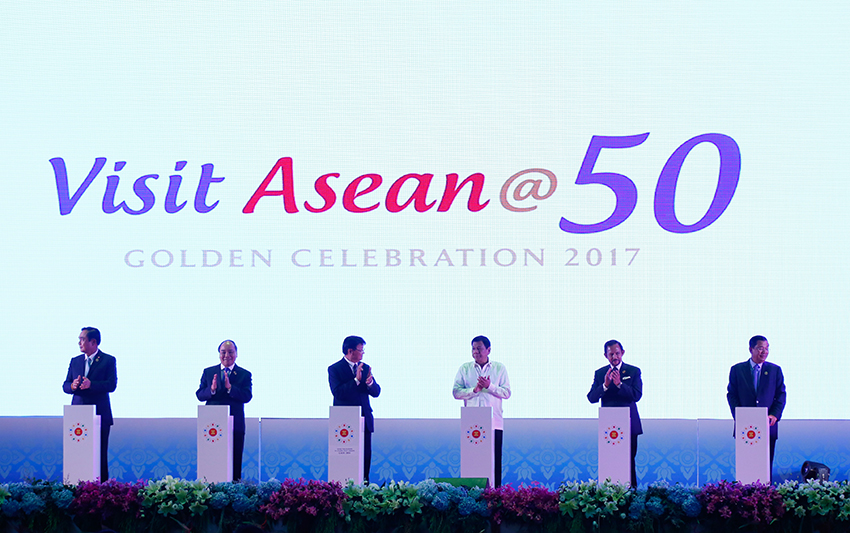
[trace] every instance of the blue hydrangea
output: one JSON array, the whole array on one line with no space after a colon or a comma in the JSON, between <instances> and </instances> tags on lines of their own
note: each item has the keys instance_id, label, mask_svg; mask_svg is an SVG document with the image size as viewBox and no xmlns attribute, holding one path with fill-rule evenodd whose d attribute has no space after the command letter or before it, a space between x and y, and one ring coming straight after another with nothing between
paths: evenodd
<instances>
[{"instance_id":1,"label":"blue hydrangea","mask_svg":"<svg viewBox=\"0 0 850 533\"><path fill-rule=\"evenodd\" d=\"M39 496L32 492L30 492L25 494L21 500L21 507L25 514L31 514L43 511L46 506L44 501Z\"/></svg>"},{"instance_id":2,"label":"blue hydrangea","mask_svg":"<svg viewBox=\"0 0 850 533\"><path fill-rule=\"evenodd\" d=\"M458 506L458 511L461 516L467 516L472 514L476 512L478 508L477 502L472 498L467 496L460 499Z\"/></svg>"},{"instance_id":3,"label":"blue hydrangea","mask_svg":"<svg viewBox=\"0 0 850 533\"><path fill-rule=\"evenodd\" d=\"M668 497L673 504L680 506L685 502L690 495L687 490L680 486L677 486L669 492Z\"/></svg>"},{"instance_id":4,"label":"blue hydrangea","mask_svg":"<svg viewBox=\"0 0 850 533\"><path fill-rule=\"evenodd\" d=\"M648 499L646 503L646 508L649 513L656 517L660 517L664 514L665 508L664 504L659 497L653 496Z\"/></svg>"},{"instance_id":5,"label":"blue hydrangea","mask_svg":"<svg viewBox=\"0 0 850 533\"><path fill-rule=\"evenodd\" d=\"M450 506L451 502L451 498L447 492L439 492L433 497L432 504L435 509L442 512L448 510Z\"/></svg>"},{"instance_id":6,"label":"blue hydrangea","mask_svg":"<svg viewBox=\"0 0 850 533\"><path fill-rule=\"evenodd\" d=\"M243 494L238 494L233 499L232 506L234 510L238 513L245 513L256 509L256 499L253 497L248 497Z\"/></svg>"},{"instance_id":7,"label":"blue hydrangea","mask_svg":"<svg viewBox=\"0 0 850 533\"><path fill-rule=\"evenodd\" d=\"M23 483L17 482L19 483L12 483L8 485L8 489L10 493L12 499L17 500L21 500L26 493L32 493L31 487L29 484Z\"/></svg>"},{"instance_id":8,"label":"blue hydrangea","mask_svg":"<svg viewBox=\"0 0 850 533\"><path fill-rule=\"evenodd\" d=\"M639 520L641 517L645 509L646 492L642 490L636 493L631 502L629 509L629 515L630 519L635 520Z\"/></svg>"},{"instance_id":9,"label":"blue hydrangea","mask_svg":"<svg viewBox=\"0 0 850 533\"><path fill-rule=\"evenodd\" d=\"M221 509L227 506L230 502L230 497L226 493L222 492L214 492L209 500L209 504L211 508L216 509Z\"/></svg>"},{"instance_id":10,"label":"blue hydrangea","mask_svg":"<svg viewBox=\"0 0 850 533\"><path fill-rule=\"evenodd\" d=\"M687 516L693 518L699 516L702 509L700 503L695 497L691 496L683 503L682 507L686 515Z\"/></svg>"},{"instance_id":11,"label":"blue hydrangea","mask_svg":"<svg viewBox=\"0 0 850 533\"><path fill-rule=\"evenodd\" d=\"M268 481L260 483L257 487L257 494L259 498L262 502L268 502L272 494L279 491L281 487L281 483L275 479L273 479Z\"/></svg>"},{"instance_id":12,"label":"blue hydrangea","mask_svg":"<svg viewBox=\"0 0 850 533\"><path fill-rule=\"evenodd\" d=\"M21 507L21 505L17 500L7 499L2 505L2 510L4 514L8 517L13 517L17 514Z\"/></svg>"},{"instance_id":13,"label":"blue hydrangea","mask_svg":"<svg viewBox=\"0 0 850 533\"><path fill-rule=\"evenodd\" d=\"M419 499L426 504L430 504L438 491L438 487L433 479L428 479L421 482L416 486Z\"/></svg>"},{"instance_id":14,"label":"blue hydrangea","mask_svg":"<svg viewBox=\"0 0 850 533\"><path fill-rule=\"evenodd\" d=\"M73 501L74 496L72 491L63 487L58 489L59 490L54 489L52 496L54 502L59 509L67 509Z\"/></svg>"}]
</instances>

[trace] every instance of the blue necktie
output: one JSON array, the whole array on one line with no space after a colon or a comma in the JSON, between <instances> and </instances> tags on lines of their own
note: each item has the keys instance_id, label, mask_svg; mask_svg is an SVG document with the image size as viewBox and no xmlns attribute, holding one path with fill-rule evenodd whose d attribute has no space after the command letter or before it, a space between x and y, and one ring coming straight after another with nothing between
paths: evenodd
<instances>
[{"instance_id":1,"label":"blue necktie","mask_svg":"<svg viewBox=\"0 0 850 533\"><path fill-rule=\"evenodd\" d=\"M92 357L87 357L86 359L86 363L84 376L87 377L88 373L89 373L92 362Z\"/></svg>"},{"instance_id":2,"label":"blue necktie","mask_svg":"<svg viewBox=\"0 0 850 533\"><path fill-rule=\"evenodd\" d=\"M760 365L755 365L753 368L753 382L754 388L757 392L758 386L758 382L760 367Z\"/></svg>"}]
</instances>

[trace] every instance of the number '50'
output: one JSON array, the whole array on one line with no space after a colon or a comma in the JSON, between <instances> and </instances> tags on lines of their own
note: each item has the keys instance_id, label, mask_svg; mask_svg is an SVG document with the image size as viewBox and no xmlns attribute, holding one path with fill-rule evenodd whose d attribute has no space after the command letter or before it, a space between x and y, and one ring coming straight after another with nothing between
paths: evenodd
<instances>
[{"instance_id":1,"label":"number '50'","mask_svg":"<svg viewBox=\"0 0 850 533\"><path fill-rule=\"evenodd\" d=\"M663 229L673 233L689 233L704 229L718 219L728 206L735 192L739 178L741 163L740 148L730 136L716 133L709 133L694 137L679 146L669 158L661 171L655 191L654 210L656 220ZM616 197L616 205L612 214L601 222L593 224L578 224L561 217L560 227L564 232L580 234L601 232L613 228L625 221L634 211L637 200L637 190L634 182L625 175L608 172L592 172L602 148L630 148L641 144L649 137L648 133L629 136L593 136L575 181L576 185L591 184L601 184L611 189ZM711 143L717 148L720 158L718 182L713 199L708 210L700 220L690 225L682 224L676 217L674 208L676 187L683 162L693 148L702 143Z\"/></svg>"}]
</instances>

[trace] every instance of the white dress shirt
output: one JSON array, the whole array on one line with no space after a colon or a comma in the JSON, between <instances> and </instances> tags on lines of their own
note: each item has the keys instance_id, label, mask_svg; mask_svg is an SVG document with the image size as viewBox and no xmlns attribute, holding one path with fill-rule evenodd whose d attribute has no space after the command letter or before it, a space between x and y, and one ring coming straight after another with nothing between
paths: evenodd
<instances>
[{"instance_id":1,"label":"white dress shirt","mask_svg":"<svg viewBox=\"0 0 850 533\"><path fill-rule=\"evenodd\" d=\"M502 400L510 397L511 393L507 370L503 364L490 360L483 367L478 365L475 361L470 361L462 365L459 369L456 376L453 389L453 398L464 400L464 406L491 406L493 410L493 428L503 430ZM479 376L490 378L490 385L488 389L483 389L477 393L473 391L477 386Z\"/></svg>"}]
</instances>

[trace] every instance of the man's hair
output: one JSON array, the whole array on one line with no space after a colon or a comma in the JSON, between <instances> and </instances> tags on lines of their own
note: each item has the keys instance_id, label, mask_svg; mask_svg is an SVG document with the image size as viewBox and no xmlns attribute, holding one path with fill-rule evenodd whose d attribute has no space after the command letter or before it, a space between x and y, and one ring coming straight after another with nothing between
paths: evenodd
<instances>
[{"instance_id":1,"label":"man's hair","mask_svg":"<svg viewBox=\"0 0 850 533\"><path fill-rule=\"evenodd\" d=\"M346 356L349 350L356 350L358 345L362 344L366 344L365 340L359 336L349 336L344 339L342 346L342 353Z\"/></svg>"},{"instance_id":2,"label":"man's hair","mask_svg":"<svg viewBox=\"0 0 850 533\"><path fill-rule=\"evenodd\" d=\"M482 342L485 347L485 348L489 349L491 345L490 341L487 337L482 335L475 336L472 340L471 344L474 345L474 343L478 342Z\"/></svg>"},{"instance_id":3,"label":"man's hair","mask_svg":"<svg viewBox=\"0 0 850 533\"><path fill-rule=\"evenodd\" d=\"M622 345L619 341L613 339L608 341L604 344L604 349L603 353L606 354L609 347L611 347L615 345L618 345L621 351L625 351Z\"/></svg>"},{"instance_id":4,"label":"man's hair","mask_svg":"<svg viewBox=\"0 0 850 533\"><path fill-rule=\"evenodd\" d=\"M218 350L220 352L222 346L226 343L230 343L234 346L234 351L238 353L238 349L236 344L233 340L227 339L220 343ZM249 351L250 352L250 348ZM250 353L249 354L250 357Z\"/></svg>"},{"instance_id":5,"label":"man's hair","mask_svg":"<svg viewBox=\"0 0 850 533\"><path fill-rule=\"evenodd\" d=\"M98 346L101 342L101 335L100 331L96 328L92 327L85 327L80 330L86 333L86 338L90 341L94 341Z\"/></svg>"},{"instance_id":6,"label":"man's hair","mask_svg":"<svg viewBox=\"0 0 850 533\"><path fill-rule=\"evenodd\" d=\"M757 346L758 342L762 341L767 342L767 338L761 335L757 335L752 337L749 341L749 349L751 350Z\"/></svg>"}]
</instances>

